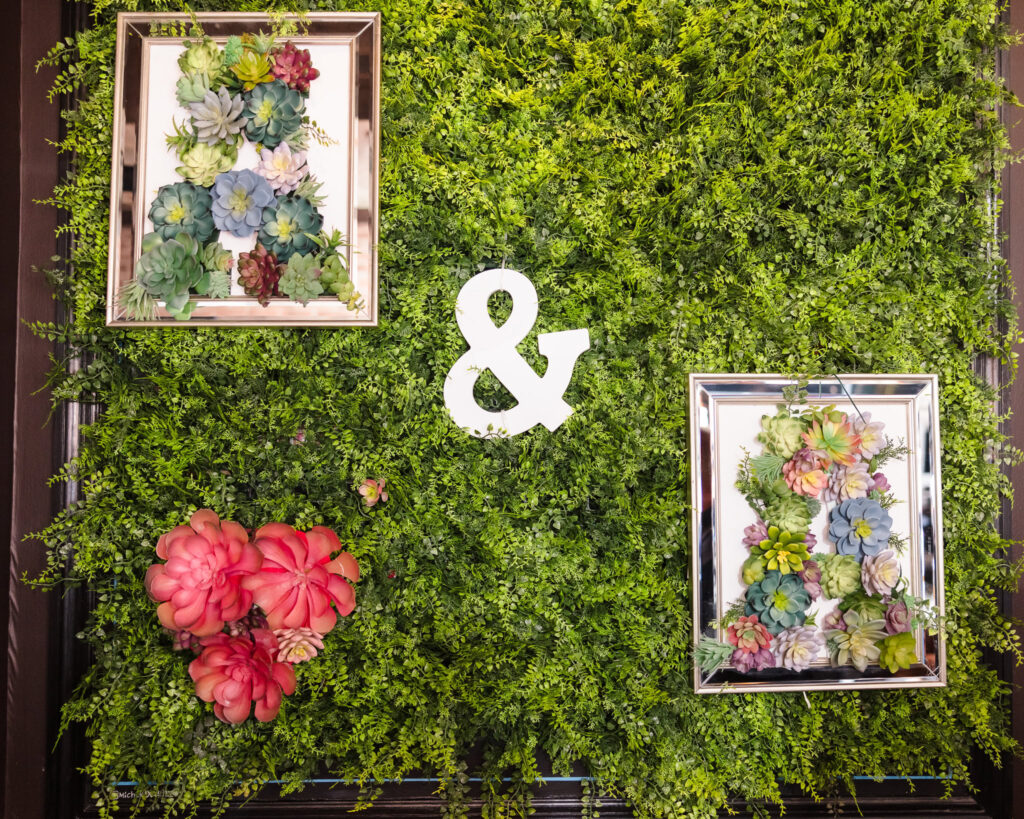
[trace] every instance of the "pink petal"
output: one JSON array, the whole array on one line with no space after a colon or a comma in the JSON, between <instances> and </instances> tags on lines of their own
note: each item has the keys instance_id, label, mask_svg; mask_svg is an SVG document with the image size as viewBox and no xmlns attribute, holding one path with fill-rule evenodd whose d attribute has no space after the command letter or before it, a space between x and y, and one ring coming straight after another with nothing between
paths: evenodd
<instances>
[{"instance_id":1,"label":"pink petal","mask_svg":"<svg viewBox=\"0 0 1024 819\"><path fill-rule=\"evenodd\" d=\"M340 574L354 582L359 581L359 565L353 556L347 552L343 552L323 567L329 572L336 574Z\"/></svg>"}]
</instances>

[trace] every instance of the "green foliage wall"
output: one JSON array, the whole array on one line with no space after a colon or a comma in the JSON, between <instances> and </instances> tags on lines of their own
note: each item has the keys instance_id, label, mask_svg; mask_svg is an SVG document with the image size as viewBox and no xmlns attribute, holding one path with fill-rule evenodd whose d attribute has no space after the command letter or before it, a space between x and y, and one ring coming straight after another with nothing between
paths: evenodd
<instances>
[{"instance_id":1,"label":"green foliage wall","mask_svg":"<svg viewBox=\"0 0 1024 819\"><path fill-rule=\"evenodd\" d=\"M81 498L45 531L55 582L70 559L69 581L96 590L96 606L85 634L97 659L64 715L87 724L98 801L116 780L162 782L179 810L278 778L294 786L322 770L363 784L422 772L439 776L457 806L468 748L482 744L488 804L521 803L542 750L562 774L578 759L607 791L626 795L642 816L710 815L732 796L778 800L782 781L822 796L859 774L944 774L964 781L972 745L995 757L1009 748L1003 684L979 661L982 647L1017 651L1017 637L997 613L992 589L1015 582L993 527L1006 482L991 458L1001 442L990 392L971 371L980 354L1008 360L1016 332L1002 293L1006 271L991 249L995 213L986 200L1006 146L995 108L1004 97L992 64L1004 40L990 0L378 0L349 6L383 11L381 322L377 330L109 330L103 326L115 12L179 7L173 2L93 1L93 28L51 55L63 66L58 91L78 91L82 103L67 117L73 170L56 194L74 238L71 275L57 282L74 304L73 325L39 329L94 357L87 368L53 382L55 396L103 405L64 476L81 481ZM938 372L942 387L950 683L944 690L696 697L691 687L686 375L691 371ZM183 657L172 652L141 584L158 536L204 505L251 527L272 520L334 526L364 568L357 612L329 635L323 658L298 668L299 688L273 724L227 727L194 697ZM542 428L508 441L473 440L452 426L441 399L444 376L466 347L453 318L454 297L471 274L502 261L529 274L540 294L540 319L520 349L536 365L536 333L589 326L592 341L566 395L576 414L553 435ZM365 477L386 477L392 500L366 511L354 489ZM495 380L477 390L492 408L505 400ZM263 0L239 0L232 8L264 9Z\"/></svg>"}]
</instances>

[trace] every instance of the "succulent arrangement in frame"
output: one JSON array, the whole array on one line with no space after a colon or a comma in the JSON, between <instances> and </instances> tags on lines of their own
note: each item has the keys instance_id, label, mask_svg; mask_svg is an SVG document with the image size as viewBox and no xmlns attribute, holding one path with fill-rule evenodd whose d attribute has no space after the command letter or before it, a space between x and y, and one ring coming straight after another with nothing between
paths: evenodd
<instances>
[{"instance_id":1,"label":"succulent arrangement in frame","mask_svg":"<svg viewBox=\"0 0 1024 819\"><path fill-rule=\"evenodd\" d=\"M702 638L695 650L695 663L708 674L723 666L758 679L774 669L800 673L820 664L864 672L871 666L893 675L918 663L916 629L938 627L938 614L928 601L913 596L902 566L908 540L896 531L890 509L900 502L883 470L887 464L903 461L910 452L904 442L886 436L885 423L856 408L846 413L835 406L787 405L761 417L757 438L762 451L741 461L736 486L756 515L739 542L723 547L747 550L740 571L744 594L727 607L718 624L725 639ZM825 525L816 533L812 524L824 511Z\"/></svg>"},{"instance_id":2,"label":"succulent arrangement in frame","mask_svg":"<svg viewBox=\"0 0 1024 819\"><path fill-rule=\"evenodd\" d=\"M328 140L306 113L306 99L321 73L312 63L309 50L263 31L229 36L222 45L203 35L185 42L177 62L176 100L183 115L165 141L177 160L176 172L180 180L160 186L147 212L149 231L143 237L133 276L118 290L117 303L129 319L153 320L161 304L173 319L189 320L200 299L223 299L232 295L232 284L266 308L273 300L288 300L304 306L317 299L341 300L350 311L362 307L362 298L351 279L345 254L346 238L338 229L324 229L322 184L306 161L310 139ZM242 146L251 143L259 159L253 168L237 168ZM221 243L225 235L251 241L251 249L234 254Z\"/></svg>"}]
</instances>

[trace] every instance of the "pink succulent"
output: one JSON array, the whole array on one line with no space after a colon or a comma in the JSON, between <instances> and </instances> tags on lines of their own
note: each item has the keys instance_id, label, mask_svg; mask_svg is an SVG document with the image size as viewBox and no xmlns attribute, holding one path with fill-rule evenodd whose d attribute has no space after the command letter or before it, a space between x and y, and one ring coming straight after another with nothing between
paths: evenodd
<instances>
[{"instance_id":1,"label":"pink succulent","mask_svg":"<svg viewBox=\"0 0 1024 819\"><path fill-rule=\"evenodd\" d=\"M738 649L733 653L731 660L734 667L742 673L749 673L753 671L758 671L775 666L775 658L771 650L767 648L761 648L755 652L748 652Z\"/></svg>"},{"instance_id":2,"label":"pink succulent","mask_svg":"<svg viewBox=\"0 0 1024 819\"><path fill-rule=\"evenodd\" d=\"M867 463L858 462L847 466L838 466L833 469L827 485L821 493L821 499L827 502L840 502L853 498L862 498L867 496L874 484L873 480L868 471Z\"/></svg>"},{"instance_id":3,"label":"pink succulent","mask_svg":"<svg viewBox=\"0 0 1024 819\"><path fill-rule=\"evenodd\" d=\"M307 661L316 657L319 650L323 650L324 646L321 635L308 628L298 628L294 629L280 629L275 631L278 645L277 659L282 662L295 663Z\"/></svg>"},{"instance_id":4,"label":"pink succulent","mask_svg":"<svg viewBox=\"0 0 1024 819\"><path fill-rule=\"evenodd\" d=\"M739 651L750 652L755 652L762 648L770 646L772 638L764 625L759 622L758 614L747 616L740 616L736 622L728 627L727 632L728 642L737 647Z\"/></svg>"},{"instance_id":5,"label":"pink succulent","mask_svg":"<svg viewBox=\"0 0 1024 819\"><path fill-rule=\"evenodd\" d=\"M271 70L274 76L284 82L291 88L307 94L312 81L319 77L319 70L311 66L310 53L308 49L298 49L292 42L286 42L282 48L276 49L272 52L273 63Z\"/></svg>"},{"instance_id":6,"label":"pink succulent","mask_svg":"<svg viewBox=\"0 0 1024 819\"><path fill-rule=\"evenodd\" d=\"M268 623L266 617L254 610L243 617L237 620L227 623L227 632L233 637L244 636L254 629L268 629Z\"/></svg>"},{"instance_id":7,"label":"pink succulent","mask_svg":"<svg viewBox=\"0 0 1024 819\"><path fill-rule=\"evenodd\" d=\"M186 630L177 630L165 629L172 637L172 644L173 650L178 651L191 650L198 653L200 649L200 639L190 632Z\"/></svg>"},{"instance_id":8,"label":"pink succulent","mask_svg":"<svg viewBox=\"0 0 1024 819\"><path fill-rule=\"evenodd\" d=\"M174 631L185 629L198 636L207 636L221 631L226 621L234 620L245 614L252 605L252 594L242 586L241 581L259 569L262 561L261 553L249 542L248 534L239 524L229 521L221 521L213 511L204 508L192 515L189 526L179 526L159 539L156 552L167 563L152 565L146 573L145 586L151 597L160 603L156 612L162 625Z\"/></svg>"},{"instance_id":9,"label":"pink succulent","mask_svg":"<svg viewBox=\"0 0 1024 819\"><path fill-rule=\"evenodd\" d=\"M309 628L321 635L328 633L336 625L337 616L331 602L342 616L349 615L355 606L354 590L348 581L358 582L360 568L352 555L343 551L333 561L330 554L341 549L336 533L325 527L317 526L305 534L283 523L270 523L260 528L254 535L254 543L264 557L261 571L243 579L243 585L251 592L255 601L265 613L270 629Z\"/></svg>"},{"instance_id":10,"label":"pink succulent","mask_svg":"<svg viewBox=\"0 0 1024 819\"><path fill-rule=\"evenodd\" d=\"M828 483L828 478L822 469L822 462L815 452L805 447L797 452L792 459L783 465L782 470L785 480L790 489L797 494L816 498L819 493Z\"/></svg>"},{"instance_id":11,"label":"pink succulent","mask_svg":"<svg viewBox=\"0 0 1024 819\"><path fill-rule=\"evenodd\" d=\"M879 421L871 422L871 412L867 412L852 421L852 429L860 438L860 451L868 461L884 448L887 442L884 432L884 422Z\"/></svg>"},{"instance_id":12,"label":"pink succulent","mask_svg":"<svg viewBox=\"0 0 1024 819\"><path fill-rule=\"evenodd\" d=\"M885 475L881 472L876 472L872 477L873 484L872 489L883 493L889 490L891 487Z\"/></svg>"},{"instance_id":13,"label":"pink succulent","mask_svg":"<svg viewBox=\"0 0 1024 819\"><path fill-rule=\"evenodd\" d=\"M385 479L376 480L367 478L358 489L359 494L363 496L366 507L372 507L379 501L388 501L388 493L384 491Z\"/></svg>"},{"instance_id":14,"label":"pink succulent","mask_svg":"<svg viewBox=\"0 0 1024 819\"><path fill-rule=\"evenodd\" d=\"M204 701L214 703L214 712L218 719L231 724L241 723L249 717L253 704L257 720L264 722L274 719L279 711L283 695L294 694L296 681L293 667L287 663L274 661L273 656L277 649L277 640L271 632L263 629L255 629L247 637L232 637L223 633L204 638L202 654L189 664L189 674L194 682L197 696Z\"/></svg>"},{"instance_id":15,"label":"pink succulent","mask_svg":"<svg viewBox=\"0 0 1024 819\"><path fill-rule=\"evenodd\" d=\"M768 539L768 532L767 525L759 516L755 523L745 527L744 532L743 544L749 547L757 546L764 540Z\"/></svg>"}]
</instances>

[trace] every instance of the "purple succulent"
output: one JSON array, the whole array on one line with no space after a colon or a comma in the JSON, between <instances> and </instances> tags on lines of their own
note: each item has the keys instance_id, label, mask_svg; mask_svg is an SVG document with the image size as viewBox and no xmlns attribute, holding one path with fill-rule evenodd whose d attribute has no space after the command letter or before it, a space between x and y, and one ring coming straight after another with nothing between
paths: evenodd
<instances>
[{"instance_id":1,"label":"purple succulent","mask_svg":"<svg viewBox=\"0 0 1024 819\"><path fill-rule=\"evenodd\" d=\"M804 582L804 588L812 600L817 600L821 598L823 593L820 583L811 581L811 582Z\"/></svg>"},{"instance_id":2,"label":"purple succulent","mask_svg":"<svg viewBox=\"0 0 1024 819\"><path fill-rule=\"evenodd\" d=\"M738 649L733 654L731 660L733 666L742 673L749 673L753 671L758 671L775 666L775 658L770 649L766 648L762 648L755 652L748 652Z\"/></svg>"},{"instance_id":3,"label":"purple succulent","mask_svg":"<svg viewBox=\"0 0 1024 819\"><path fill-rule=\"evenodd\" d=\"M178 630L164 629L172 636L173 644L173 649L177 651L192 650L198 653L201 648L200 639L187 630Z\"/></svg>"},{"instance_id":4,"label":"purple succulent","mask_svg":"<svg viewBox=\"0 0 1024 819\"><path fill-rule=\"evenodd\" d=\"M820 583L822 576L821 568L816 560L808 560L803 562L803 569L797 573L802 581L806 582Z\"/></svg>"},{"instance_id":5,"label":"purple succulent","mask_svg":"<svg viewBox=\"0 0 1024 819\"><path fill-rule=\"evenodd\" d=\"M816 546L817 540L816 536L812 533L808 532L805 536L804 542L809 552L813 551L814 547Z\"/></svg>"},{"instance_id":6,"label":"purple succulent","mask_svg":"<svg viewBox=\"0 0 1024 819\"><path fill-rule=\"evenodd\" d=\"M841 630L846 631L847 625L840 610L836 609L825 616L822 622L822 628L827 631L830 630Z\"/></svg>"},{"instance_id":7,"label":"purple succulent","mask_svg":"<svg viewBox=\"0 0 1024 819\"><path fill-rule=\"evenodd\" d=\"M911 626L911 615L907 606L904 602L900 601L889 606L885 614L885 629L889 635L910 631Z\"/></svg>"},{"instance_id":8,"label":"purple succulent","mask_svg":"<svg viewBox=\"0 0 1024 819\"><path fill-rule=\"evenodd\" d=\"M758 517L756 523L746 527L744 530L743 544L750 547L759 545L762 541L768 539L768 532L766 523Z\"/></svg>"},{"instance_id":9,"label":"purple succulent","mask_svg":"<svg viewBox=\"0 0 1024 819\"><path fill-rule=\"evenodd\" d=\"M881 472L877 472L872 476L873 484L872 489L883 493L887 491L892 488L891 487L885 475Z\"/></svg>"}]
</instances>

